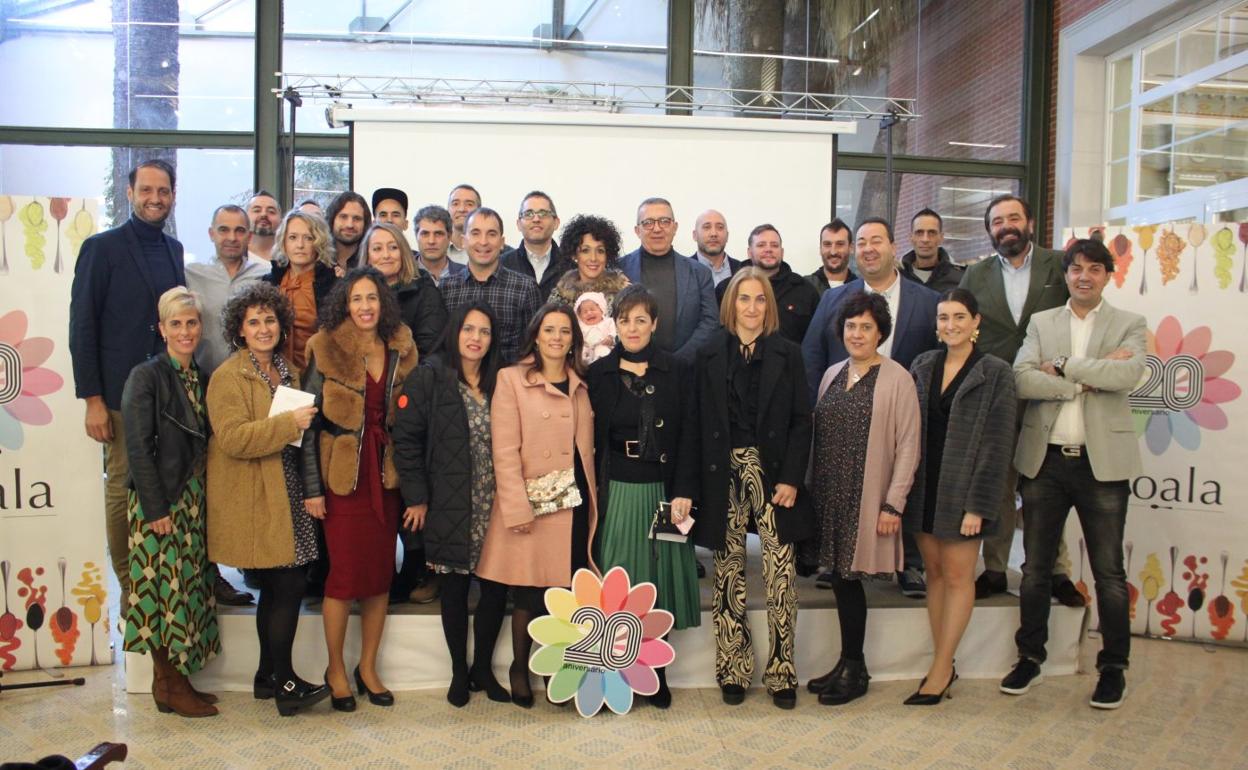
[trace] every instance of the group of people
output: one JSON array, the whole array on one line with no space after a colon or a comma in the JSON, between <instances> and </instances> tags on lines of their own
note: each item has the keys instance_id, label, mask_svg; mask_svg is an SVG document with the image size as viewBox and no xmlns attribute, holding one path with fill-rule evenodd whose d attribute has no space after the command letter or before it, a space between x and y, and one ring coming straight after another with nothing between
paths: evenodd
<instances>
[{"instance_id":1,"label":"group of people","mask_svg":"<svg viewBox=\"0 0 1248 770\"><path fill-rule=\"evenodd\" d=\"M86 432L107 446L109 548L124 596L125 649L151 655L155 705L185 716L215 715L215 695L195 690L188 678L221 648L215 614L217 563L247 569L260 589L256 620L260 651L253 692L287 716L328 698L342 712L356 709L353 689L379 707L395 703L377 671L387 606L398 576L420 574L441 593L441 618L452 665L447 701L463 707L472 693L532 707L529 622L545 613L545 589L570 586L575 570L625 567L633 582L652 581L677 630L701 623L695 544L712 551L716 677L726 704L742 703L755 672L744 587L747 530L760 537L769 637L762 682L777 707L794 708L799 684L794 661L798 574L814 574L836 593L841 639L836 666L807 684L823 705L845 704L867 693L865 581L922 570L935 655L909 705L938 705L958 678L953 659L978 591L974 575L981 539L992 582L988 538L1012 539L1020 475L1025 545L1018 663L1000 688L1017 695L1039 682L1064 520L1073 504L1089 543L1104 643L1093 707L1112 708L1123 702L1129 641L1121 546L1129 477L1139 469L1126 400L1144 370L1144 321L1101 300L1114 260L1099 241L1078 240L1063 255L1035 245L1030 207L1014 195L995 198L984 215L997 254L963 270L940 247L940 216L926 209L912 220L916 253L896 261L891 223L868 217L851 234L858 276L850 275L849 227L835 220L820 231L823 267L811 277L793 275L776 228L762 224L750 233L748 265L727 257L727 223L715 210L698 217L693 258L672 250L678 223L669 201L648 197L637 211L638 249L622 257L619 230L604 217L577 215L562 230L551 196L532 191L518 207L519 246L505 249L503 218L468 184L453 189L446 208L426 205L413 216L419 253L407 244L407 195L396 189L340 194L321 215L301 204L283 216L259 194L247 207L221 206L212 219L216 260L184 265L181 245L162 230L174 203L175 171L156 159L130 172L131 219L83 242L70 301L76 394L87 401ZM291 657L295 632L309 580L323 582L327 669L317 683L300 678ZM493 658L510 597L513 658L506 688L493 675ZM351 602L360 610L360 659L349 674L344 654ZM668 707L672 697L661 668L651 704ZM479 583L469 663L469 591ZM687 541L653 537L662 528L688 533ZM396 570L396 536L404 539L403 567Z\"/></svg>"}]
</instances>

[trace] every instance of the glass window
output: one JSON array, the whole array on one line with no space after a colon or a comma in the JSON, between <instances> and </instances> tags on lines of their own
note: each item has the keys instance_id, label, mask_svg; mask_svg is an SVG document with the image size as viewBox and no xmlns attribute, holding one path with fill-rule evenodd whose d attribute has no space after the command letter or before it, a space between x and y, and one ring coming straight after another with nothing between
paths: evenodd
<instances>
[{"instance_id":1,"label":"glass window","mask_svg":"<svg viewBox=\"0 0 1248 770\"><path fill-rule=\"evenodd\" d=\"M294 187L294 203L297 204L309 198L318 202L323 208L327 208L330 202L336 195L350 188L350 163L348 158L333 156L296 156Z\"/></svg>"},{"instance_id":2,"label":"glass window","mask_svg":"<svg viewBox=\"0 0 1248 770\"><path fill-rule=\"evenodd\" d=\"M899 154L1010 161L1021 159L1025 9L1022 3L927 3L914 0L886 3L829 3L807 0L800 3L750 3L748 12L737 10L738 4L712 3L718 12L701 15L695 28L695 85L716 88L881 96L914 99L919 119L894 128L894 150ZM842 137L842 151L882 152L883 142L877 119L859 121L857 136Z\"/></svg>"},{"instance_id":3,"label":"glass window","mask_svg":"<svg viewBox=\"0 0 1248 770\"><path fill-rule=\"evenodd\" d=\"M214 130L251 130L254 118L254 0L224 3L207 0L181 0L177 3L130 0L90 0L74 3L1 3L5 33L0 39L0 71L14 74L5 79L0 124L23 126Z\"/></svg>"},{"instance_id":4,"label":"glass window","mask_svg":"<svg viewBox=\"0 0 1248 770\"><path fill-rule=\"evenodd\" d=\"M212 257L214 253L207 235L212 213L217 206L226 203L242 204L249 198L253 177L253 155L252 151L204 149L157 150L153 148L131 148L0 145L0 186L6 193L101 198L101 227L108 228L130 216L126 196L127 176L131 167L140 160L157 155L174 162L177 175L176 203L169 228L185 246L187 260Z\"/></svg>"},{"instance_id":5,"label":"glass window","mask_svg":"<svg viewBox=\"0 0 1248 770\"><path fill-rule=\"evenodd\" d=\"M1125 159L1117 162L1111 163L1109 169L1109 185L1108 206L1112 207L1127 204L1129 200L1128 180L1129 162Z\"/></svg>"},{"instance_id":6,"label":"glass window","mask_svg":"<svg viewBox=\"0 0 1248 770\"><path fill-rule=\"evenodd\" d=\"M1121 109L1110 114L1110 160L1114 161L1127 158L1129 152L1131 113L1130 109Z\"/></svg>"},{"instance_id":7,"label":"glass window","mask_svg":"<svg viewBox=\"0 0 1248 770\"><path fill-rule=\"evenodd\" d=\"M1111 109L1129 105L1132 97L1132 74L1133 56L1126 56L1110 64L1111 90Z\"/></svg>"},{"instance_id":8,"label":"glass window","mask_svg":"<svg viewBox=\"0 0 1248 770\"><path fill-rule=\"evenodd\" d=\"M400 2L341 3L334 0L302 0L284 3L283 70L294 74L323 74L336 80L339 73L425 79L459 79L569 81L654 85L666 84L667 0L631 0L627 4L572 0L564 3L563 29L555 36L552 24L552 3L548 0L492 0L470 3L418 3ZM331 100L305 99L296 124L300 131L323 133L331 129L322 117Z\"/></svg>"},{"instance_id":9,"label":"glass window","mask_svg":"<svg viewBox=\"0 0 1248 770\"><path fill-rule=\"evenodd\" d=\"M1141 92L1147 91L1170 82L1174 76L1175 70L1176 44L1175 39L1171 38L1145 50L1143 61L1143 71L1141 79Z\"/></svg>"},{"instance_id":10,"label":"glass window","mask_svg":"<svg viewBox=\"0 0 1248 770\"><path fill-rule=\"evenodd\" d=\"M1181 34L1178 43L1178 75L1186 75L1214 63L1217 58L1218 36L1218 20L1216 17Z\"/></svg>"},{"instance_id":11,"label":"glass window","mask_svg":"<svg viewBox=\"0 0 1248 770\"><path fill-rule=\"evenodd\" d=\"M898 258L910 251L910 221L914 214L924 208L932 208L943 218L944 247L954 261L972 261L992 252L991 244L983 224L983 218L988 204L995 196L1007 193L1019 194L1019 181L1014 179L945 176L906 173L894 175L897 185L897 201L894 233ZM883 172L839 171L837 177L836 214L852 226L867 216L886 216L886 176Z\"/></svg>"},{"instance_id":12,"label":"glass window","mask_svg":"<svg viewBox=\"0 0 1248 770\"><path fill-rule=\"evenodd\" d=\"M1225 58L1248 49L1248 3L1238 8L1228 11L1222 14L1219 30L1219 39L1218 52L1219 58Z\"/></svg>"}]
</instances>

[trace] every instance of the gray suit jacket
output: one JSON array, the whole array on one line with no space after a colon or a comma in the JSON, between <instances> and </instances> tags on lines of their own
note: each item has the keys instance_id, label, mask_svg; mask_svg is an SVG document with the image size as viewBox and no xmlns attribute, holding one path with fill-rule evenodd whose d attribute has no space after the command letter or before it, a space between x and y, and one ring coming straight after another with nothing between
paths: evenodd
<instances>
[{"instance_id":1,"label":"gray suit jacket","mask_svg":"<svg viewBox=\"0 0 1248 770\"><path fill-rule=\"evenodd\" d=\"M1064 367L1065 378L1041 372L1040 364L1071 353L1070 310L1065 306L1033 314L1014 364L1018 397L1027 401L1014 460L1015 467L1025 477L1034 478L1039 472L1046 453L1049 436L1063 402L1074 398L1084 383L1096 389L1084 393L1083 408L1087 451L1094 476L1099 481L1125 480L1142 472L1138 444L1127 396L1136 389L1145 373L1146 322L1142 315L1115 308L1105 301L1095 319L1085 357L1070 357ZM1129 360L1105 360L1105 356L1121 347L1133 353Z\"/></svg>"}]
</instances>

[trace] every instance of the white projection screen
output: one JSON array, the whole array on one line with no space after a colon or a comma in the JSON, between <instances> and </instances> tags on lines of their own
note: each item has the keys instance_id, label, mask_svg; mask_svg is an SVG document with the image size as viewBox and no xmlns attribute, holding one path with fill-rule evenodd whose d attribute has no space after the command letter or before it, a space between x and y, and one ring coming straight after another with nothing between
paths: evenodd
<instances>
[{"instance_id":1,"label":"white projection screen","mask_svg":"<svg viewBox=\"0 0 1248 770\"><path fill-rule=\"evenodd\" d=\"M786 261L798 272L811 273L819 264L817 244L820 228L831 218L835 133L854 133L854 122L813 121L567 112L488 111L472 109L409 108L361 109L342 106L334 108L333 119L352 125L352 189L369 198L373 190L384 186L402 188L410 198L409 214L428 202L445 206L452 186L469 182L482 193L483 204L502 213L507 243L519 242L515 225L522 196L534 189L550 194L564 223L580 212L609 217L621 231L623 254L639 245L633 230L638 202L653 195L671 200L680 226L674 247L686 256L694 252L692 233L697 215L710 207L723 212L730 230L729 254L745 259L748 232L765 221L777 227L784 240Z\"/></svg>"}]
</instances>

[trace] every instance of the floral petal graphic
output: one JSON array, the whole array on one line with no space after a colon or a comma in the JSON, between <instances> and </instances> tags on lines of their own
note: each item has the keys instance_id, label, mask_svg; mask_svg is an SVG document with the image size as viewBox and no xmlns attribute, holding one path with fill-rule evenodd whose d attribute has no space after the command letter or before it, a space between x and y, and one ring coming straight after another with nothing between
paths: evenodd
<instances>
[{"instance_id":1,"label":"floral petal graphic","mask_svg":"<svg viewBox=\"0 0 1248 770\"><path fill-rule=\"evenodd\" d=\"M1203 403L1186 410L1186 415L1199 427L1206 430L1223 430L1227 428L1229 423L1227 416L1220 406L1215 404Z\"/></svg>"},{"instance_id":2,"label":"floral petal graphic","mask_svg":"<svg viewBox=\"0 0 1248 770\"><path fill-rule=\"evenodd\" d=\"M570 644L584 637L587 632L578 626L560 618L548 615L531 621L528 627L530 636L541 643L549 645Z\"/></svg>"},{"instance_id":3,"label":"floral petal graphic","mask_svg":"<svg viewBox=\"0 0 1248 770\"><path fill-rule=\"evenodd\" d=\"M587 672L581 669L564 667L552 676L548 686L548 696L553 702L560 703L567 701L576 695Z\"/></svg>"},{"instance_id":4,"label":"floral petal graphic","mask_svg":"<svg viewBox=\"0 0 1248 770\"><path fill-rule=\"evenodd\" d=\"M1235 357L1232 352L1223 350L1207 352L1201 359L1206 381L1219 377L1227 372L1234 365Z\"/></svg>"},{"instance_id":5,"label":"floral petal graphic","mask_svg":"<svg viewBox=\"0 0 1248 770\"><path fill-rule=\"evenodd\" d=\"M1149 416L1145 432L1146 445L1154 455L1161 455L1168 447L1172 437L1171 418L1170 413L1162 412L1154 412Z\"/></svg>"},{"instance_id":6,"label":"floral petal graphic","mask_svg":"<svg viewBox=\"0 0 1248 770\"><path fill-rule=\"evenodd\" d=\"M15 347L25 338L28 325L26 315L21 311L12 311L0 317L0 343L6 343Z\"/></svg>"},{"instance_id":7,"label":"floral petal graphic","mask_svg":"<svg viewBox=\"0 0 1248 770\"><path fill-rule=\"evenodd\" d=\"M1201 443L1201 434L1199 428L1186 413L1176 413L1171 415L1170 425L1174 440L1182 447L1189 450L1195 450L1199 448Z\"/></svg>"},{"instance_id":8,"label":"floral petal graphic","mask_svg":"<svg viewBox=\"0 0 1248 770\"><path fill-rule=\"evenodd\" d=\"M1206 403L1218 404L1237 399L1241 394L1241 389L1236 383L1220 378L1211 380L1207 378L1204 383L1202 401Z\"/></svg>"},{"instance_id":9,"label":"floral petal graphic","mask_svg":"<svg viewBox=\"0 0 1248 770\"><path fill-rule=\"evenodd\" d=\"M574 593L566 589L560 588L552 588L547 590L544 598L547 609L551 617L556 617L562 620L569 621L574 611L580 606Z\"/></svg>"},{"instance_id":10,"label":"floral petal graphic","mask_svg":"<svg viewBox=\"0 0 1248 770\"><path fill-rule=\"evenodd\" d=\"M21 356L23 367L27 369L41 366L51 355L54 349L54 344L51 339L44 337L35 337L27 339L15 346Z\"/></svg>"},{"instance_id":11,"label":"floral petal graphic","mask_svg":"<svg viewBox=\"0 0 1248 770\"><path fill-rule=\"evenodd\" d=\"M529 668L533 673L544 676L552 676L560 670L564 661L564 652L567 646L565 643L540 647L532 656L530 660Z\"/></svg>"},{"instance_id":12,"label":"floral petal graphic","mask_svg":"<svg viewBox=\"0 0 1248 770\"><path fill-rule=\"evenodd\" d=\"M0 409L0 447L7 449L16 450L21 447L24 435L21 423L4 409Z\"/></svg>"},{"instance_id":13,"label":"floral petal graphic","mask_svg":"<svg viewBox=\"0 0 1248 770\"><path fill-rule=\"evenodd\" d=\"M659 639L642 641L637 663L653 667L665 667L674 661L674 650L667 641Z\"/></svg>"},{"instance_id":14,"label":"floral petal graphic","mask_svg":"<svg viewBox=\"0 0 1248 770\"><path fill-rule=\"evenodd\" d=\"M617 714L626 714L633 704L633 689L624 679L618 671L608 671L603 676L606 706Z\"/></svg>"},{"instance_id":15,"label":"floral petal graphic","mask_svg":"<svg viewBox=\"0 0 1248 770\"><path fill-rule=\"evenodd\" d=\"M579 606L601 607L601 596L602 586L598 579L591 571L582 568L573 576L573 592Z\"/></svg>"},{"instance_id":16,"label":"floral petal graphic","mask_svg":"<svg viewBox=\"0 0 1248 770\"><path fill-rule=\"evenodd\" d=\"M29 396L43 396L55 392L61 388L64 382L61 376L53 371L45 368L28 368L23 370L22 377L22 393Z\"/></svg>"},{"instance_id":17,"label":"floral petal graphic","mask_svg":"<svg viewBox=\"0 0 1248 770\"><path fill-rule=\"evenodd\" d=\"M628 596L623 609L643 618L653 609L657 596L657 592L653 583L646 582L634 587Z\"/></svg>"},{"instance_id":18,"label":"floral petal graphic","mask_svg":"<svg viewBox=\"0 0 1248 770\"><path fill-rule=\"evenodd\" d=\"M594 716L601 708L605 699L603 674L597 671L584 672L575 696L578 713L583 717ZM569 670L564 669L561 674Z\"/></svg>"},{"instance_id":19,"label":"floral petal graphic","mask_svg":"<svg viewBox=\"0 0 1248 770\"><path fill-rule=\"evenodd\" d=\"M629 594L630 589L628 573L622 567L618 566L611 569L604 577L602 585L602 592L601 607L604 612L609 615L621 609Z\"/></svg>"},{"instance_id":20,"label":"floral petal graphic","mask_svg":"<svg viewBox=\"0 0 1248 770\"><path fill-rule=\"evenodd\" d=\"M52 413L49 407L36 397L21 395L3 407L8 413L21 422L30 425L48 425L52 420Z\"/></svg>"},{"instance_id":21,"label":"floral petal graphic","mask_svg":"<svg viewBox=\"0 0 1248 770\"><path fill-rule=\"evenodd\" d=\"M1163 362L1178 353L1183 337L1181 326L1178 320L1173 316L1167 316L1160 323L1155 334L1156 354Z\"/></svg>"},{"instance_id":22,"label":"floral petal graphic","mask_svg":"<svg viewBox=\"0 0 1248 770\"><path fill-rule=\"evenodd\" d=\"M1180 352L1199 358L1208 352L1212 339L1212 329L1207 326L1200 326L1190 331L1184 338L1181 344Z\"/></svg>"},{"instance_id":23,"label":"floral petal graphic","mask_svg":"<svg viewBox=\"0 0 1248 770\"><path fill-rule=\"evenodd\" d=\"M639 694L648 696L654 694L658 691L659 681L654 669L650 666L635 662L632 666L620 672L625 681Z\"/></svg>"},{"instance_id":24,"label":"floral petal graphic","mask_svg":"<svg viewBox=\"0 0 1248 770\"><path fill-rule=\"evenodd\" d=\"M660 638L669 632L674 622L674 617L670 612L663 610L652 610L642 618L643 634L643 640Z\"/></svg>"}]
</instances>

